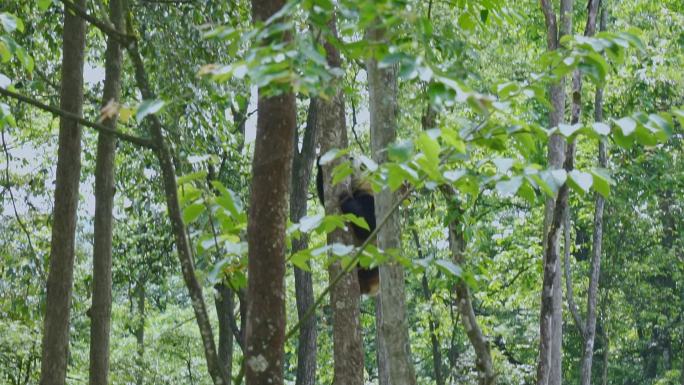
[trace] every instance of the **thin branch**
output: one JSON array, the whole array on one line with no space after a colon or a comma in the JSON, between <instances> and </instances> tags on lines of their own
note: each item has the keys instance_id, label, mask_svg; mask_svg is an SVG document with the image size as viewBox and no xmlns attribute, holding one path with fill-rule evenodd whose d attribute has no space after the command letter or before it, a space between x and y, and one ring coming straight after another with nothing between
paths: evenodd
<instances>
[{"instance_id":1,"label":"thin branch","mask_svg":"<svg viewBox=\"0 0 684 385\"><path fill-rule=\"evenodd\" d=\"M55 107L44 104L34 99L8 90L4 88L0 87L0 94L7 96L22 102L52 113L61 117L74 120L80 124L94 129L99 132L104 133L108 133L114 135L120 139L149 149L154 149L156 146L151 139L139 137L123 133L105 126L104 125L86 120L79 116Z\"/></svg>"},{"instance_id":2,"label":"thin branch","mask_svg":"<svg viewBox=\"0 0 684 385\"><path fill-rule=\"evenodd\" d=\"M27 228L23 222L20 217L17 209L14 195L11 187L9 167L10 163L10 155L7 146L5 138L5 132L4 125L1 133L2 139L2 145L6 160L6 166L5 170L6 180L7 185L6 188L9 193L11 200L15 217L20 227L25 234L32 254L37 258L37 254L33 246L31 236ZM40 266L39 262L36 266Z\"/></svg>"}]
</instances>

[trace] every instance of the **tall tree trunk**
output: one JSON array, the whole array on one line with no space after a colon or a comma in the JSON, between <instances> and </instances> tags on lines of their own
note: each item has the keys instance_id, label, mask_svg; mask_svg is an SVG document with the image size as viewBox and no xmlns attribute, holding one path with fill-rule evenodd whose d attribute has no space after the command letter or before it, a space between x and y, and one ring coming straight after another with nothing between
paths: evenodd
<instances>
[{"instance_id":1,"label":"tall tree trunk","mask_svg":"<svg viewBox=\"0 0 684 385\"><path fill-rule=\"evenodd\" d=\"M379 365L384 366L388 369L389 383L393 385L416 385L416 375L410 355L410 346L405 304L404 270L402 265L394 260L380 267L380 291L377 302L378 310L376 320L378 338L384 346L379 355ZM388 160L385 149L396 140L397 109L397 67L379 69L376 58L370 58L367 64L370 112L371 151L375 161L380 164ZM399 212L394 212L383 226L378 230L377 244L380 249L401 249L401 226ZM375 218L384 218L393 207L398 195L386 188L375 196ZM370 29L367 33L369 39L376 42L384 42L384 29Z\"/></svg>"},{"instance_id":2,"label":"tall tree trunk","mask_svg":"<svg viewBox=\"0 0 684 385\"><path fill-rule=\"evenodd\" d=\"M233 332L231 322L231 318L234 312L234 294L228 285L222 283L217 286L217 298L215 298L215 304L218 321L218 359L226 374L227 378L232 378L233 349Z\"/></svg>"},{"instance_id":3,"label":"tall tree trunk","mask_svg":"<svg viewBox=\"0 0 684 385\"><path fill-rule=\"evenodd\" d=\"M549 230L554 210L554 200L550 198L546 202L543 234L544 262L544 280L542 292L542 305L540 321L540 354L538 366L538 385L560 385L561 381L562 361L562 292L560 270L560 257L549 261L549 253L559 254L559 235L550 234ZM547 49L551 51L559 48L559 42L561 37L571 32L572 26L572 12L573 0L561 0L560 13L560 27L550 0L540 0L547 30ZM549 126L554 127L562 123L565 110L565 81L563 77L557 82L549 87L552 109L549 114ZM555 134L550 137L548 148L548 166L554 168L560 168L564 162L565 144L564 138L559 134ZM556 250L546 250L550 244ZM549 243L548 237L553 237Z\"/></svg>"},{"instance_id":4,"label":"tall tree trunk","mask_svg":"<svg viewBox=\"0 0 684 385\"><path fill-rule=\"evenodd\" d=\"M246 373L247 385L266 384L278 385L283 383L283 365L285 326L285 234L291 181L292 163L296 125L296 103L294 94L290 91L271 97L262 96L263 90L259 90L257 128L253 162L248 234L249 257L248 264L248 301L246 335ZM255 23L267 20L285 5L284 0L270 0L264 1L252 0L252 12ZM286 40L290 34L286 33L279 38Z\"/></svg>"},{"instance_id":5,"label":"tall tree trunk","mask_svg":"<svg viewBox=\"0 0 684 385\"><path fill-rule=\"evenodd\" d=\"M141 273L134 292L137 309L137 323L135 329L135 335L137 346L137 352L136 385L144 385L144 377L146 369L144 364L145 360L144 356L145 352L145 343L144 345L146 310L145 312L146 296L146 290L145 286L146 284L144 274Z\"/></svg>"},{"instance_id":6,"label":"tall tree trunk","mask_svg":"<svg viewBox=\"0 0 684 385\"><path fill-rule=\"evenodd\" d=\"M207 311L202 288L195 274L193 256L178 200L178 189L172 155L163 133L161 121L156 115L149 115L149 133L155 144L155 153L160 165L168 213L171 223L182 274L191 299L191 302L201 336L208 370L214 385L227 385L230 381L219 361L210 321ZM154 100L155 96L149 83L143 61L138 49L137 42L133 41L126 47L134 67L136 82L143 98L147 100Z\"/></svg>"},{"instance_id":7,"label":"tall tree trunk","mask_svg":"<svg viewBox=\"0 0 684 385\"><path fill-rule=\"evenodd\" d=\"M496 375L494 371L492 359L488 340L483 334L480 328L473 308L471 296L469 289L466 283L463 279L459 279L455 286L455 290L457 303L457 308L460 315L461 321L470 342L476 354L476 368L478 371L478 385L492 385L496 383ZM459 265L464 265L465 261L466 244L463 223L458 219L463 215L459 215L458 217L450 222L448 226L449 230L449 248L455 263ZM446 197L451 203L455 196L455 192L449 188L443 188Z\"/></svg>"},{"instance_id":8,"label":"tall tree trunk","mask_svg":"<svg viewBox=\"0 0 684 385\"><path fill-rule=\"evenodd\" d=\"M592 255L589 286L587 296L587 315L583 338L584 346L581 367L581 385L591 385L592 365L595 335L596 335L597 301L602 252L604 197L595 192L595 205ZM600 6L600 0L589 0L589 13L585 35L590 36L595 33L596 16ZM597 88L594 105L594 120L600 123L603 119L603 88ZM607 164L606 140L600 139L599 146L599 167L606 168ZM604 7L601 12L600 30L606 31L606 11Z\"/></svg>"},{"instance_id":9,"label":"tall tree trunk","mask_svg":"<svg viewBox=\"0 0 684 385\"><path fill-rule=\"evenodd\" d=\"M315 158L316 132L316 98L311 98L308 112L307 123L305 128L301 151L298 150L299 141L295 135L293 165L292 190L290 206L290 219L295 223L305 216L307 211L307 195L313 162ZM316 370L316 344L317 334L315 313L301 324L297 352L297 362L296 385L314 385ZM311 273L295 267L295 286L298 318L301 320L314 303L314 297L312 277ZM308 248L308 239L304 236L292 241L292 253Z\"/></svg>"},{"instance_id":10,"label":"tall tree trunk","mask_svg":"<svg viewBox=\"0 0 684 385\"><path fill-rule=\"evenodd\" d=\"M109 385L109 346L111 319L112 289L112 227L113 219L112 212L114 192L116 138L111 133L99 133L95 173L95 207L93 261L93 286L91 316L89 385ZM106 106L110 103L118 103L120 97L122 64L122 50L116 38L108 36L105 57L105 76L102 105ZM116 29L123 32L125 27L121 0L110 0L109 5L110 20ZM112 129L116 128L117 116L106 118L103 124Z\"/></svg>"},{"instance_id":11,"label":"tall tree trunk","mask_svg":"<svg viewBox=\"0 0 684 385\"><path fill-rule=\"evenodd\" d=\"M602 385L608 385L608 367L609 363L610 343L609 339L604 330L602 336L604 345L603 354L603 360L601 380ZM683 369L682 374L683 378L682 385L684 385L684 359L683 362Z\"/></svg>"},{"instance_id":12,"label":"tall tree trunk","mask_svg":"<svg viewBox=\"0 0 684 385\"><path fill-rule=\"evenodd\" d=\"M361 335L359 302L360 290L356 271L344 275L330 290L330 300L332 311L334 373L333 385L363 385L364 355ZM342 149L348 146L343 92L341 83L343 79L335 79L333 96L328 100L317 99L317 120L316 124L320 131L320 145L322 155L332 149ZM326 215L340 215L341 213L337 198L349 188L348 182L332 185L332 169L342 161L338 159L334 162L322 165L325 211ZM354 242L351 232L337 229L328 234L328 244L340 243L353 246ZM325 41L326 57L330 68L341 68L340 53L332 43ZM328 271L331 284L344 270L340 260L330 264ZM332 33L336 34L335 16L328 22Z\"/></svg>"},{"instance_id":13,"label":"tall tree trunk","mask_svg":"<svg viewBox=\"0 0 684 385\"><path fill-rule=\"evenodd\" d=\"M49 271L47 285L46 311L43 330L40 385L60 385L65 384L69 351L69 322L73 277L79 182L80 177L81 127L75 120L60 118L58 155ZM65 10L63 36L62 75L60 97L60 108L81 117L83 105L83 70L85 50L85 22L79 17ZM75 0L78 5L85 6L85 0Z\"/></svg>"}]
</instances>

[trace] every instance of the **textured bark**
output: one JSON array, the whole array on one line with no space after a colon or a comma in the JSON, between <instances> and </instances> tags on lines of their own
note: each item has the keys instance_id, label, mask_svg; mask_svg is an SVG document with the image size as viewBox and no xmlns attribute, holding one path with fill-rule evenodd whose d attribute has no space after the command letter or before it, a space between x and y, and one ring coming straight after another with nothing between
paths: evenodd
<instances>
[{"instance_id":1,"label":"textured bark","mask_svg":"<svg viewBox=\"0 0 684 385\"><path fill-rule=\"evenodd\" d=\"M313 97L310 102L301 151L298 150L299 141L295 135L293 164L292 191L290 205L290 219L294 224L306 215L308 186L315 157L316 133L317 129L316 120L316 101ZM300 325L297 349L297 360L296 385L315 385L317 347L316 343L317 335L315 313ZM311 273L295 267L295 287L298 318L302 320L314 303L314 295L312 277ZM292 239L292 253L308 248L308 238L302 235L301 239Z\"/></svg>"},{"instance_id":2,"label":"textured bark","mask_svg":"<svg viewBox=\"0 0 684 385\"><path fill-rule=\"evenodd\" d=\"M277 96L267 97L262 95L263 90L259 90L257 129L253 162L248 233L249 258L248 263L248 298L245 359L247 385L266 384L278 385L283 383L283 361L285 334L285 234L292 173L293 142L296 126L296 102L293 92L284 92ZM259 1L252 0L253 20L263 22L281 9L286 2L279 0Z\"/></svg>"},{"instance_id":3,"label":"textured bark","mask_svg":"<svg viewBox=\"0 0 684 385\"><path fill-rule=\"evenodd\" d=\"M587 316L583 334L584 344L583 355L581 363L581 385L591 385L592 365L595 335L596 336L597 300L602 252L604 199L600 194L595 193L595 203L594 224L591 265L587 298ZM585 34L591 36L595 31L596 17L599 7L599 0L590 0L589 7L589 15ZM595 122L603 121L603 88L598 88L595 97ZM599 143L599 167L607 168L607 160L606 143L602 138ZM601 30L606 30L606 12L604 8L601 17Z\"/></svg>"},{"instance_id":4,"label":"textured bark","mask_svg":"<svg viewBox=\"0 0 684 385\"><path fill-rule=\"evenodd\" d=\"M285 235L290 187L296 108L294 93L289 92L273 97L259 96L256 140L254 153L248 231L249 258L248 265L248 300L246 334L246 372L247 384L282 384L285 325ZM255 14L260 21L265 19L280 8L259 8L253 4Z\"/></svg>"},{"instance_id":5,"label":"textured bark","mask_svg":"<svg viewBox=\"0 0 684 385\"><path fill-rule=\"evenodd\" d=\"M344 275L330 291L333 326L334 385L363 385L364 355L361 335L359 302L360 290L356 271ZM341 87L341 79L336 79L334 86L334 95L328 100L319 100L317 104L317 125L320 129L320 139L321 153L324 154L334 148L340 149L348 147L343 91ZM341 160L322 165L324 188L325 215L340 215L341 213L337 198L351 186L348 181L332 186L332 170ZM351 232L338 229L328 234L328 244L338 243L353 245L354 241ZM332 68L339 68L341 64L340 53L331 43L325 42L327 61ZM340 262L336 261L329 266L329 277L331 282L344 271ZM335 34L335 19L329 23Z\"/></svg>"},{"instance_id":6,"label":"textured bark","mask_svg":"<svg viewBox=\"0 0 684 385\"><path fill-rule=\"evenodd\" d=\"M112 283L112 245L113 201L115 190L115 165L116 139L111 133L99 133L95 173L95 207L93 261L93 282L91 315L89 385L109 385L109 348L111 321ZM107 46L105 56L105 77L102 103L103 107L112 102L117 104L120 97L122 65L122 51L118 40L110 36L107 40ZM121 0L110 0L109 5L110 20L118 31L124 31L123 9ZM117 116L105 120L103 124L112 129L116 128Z\"/></svg>"},{"instance_id":7,"label":"textured bark","mask_svg":"<svg viewBox=\"0 0 684 385\"><path fill-rule=\"evenodd\" d=\"M478 385L492 385L496 383L496 375L494 372L489 343L479 327L472 303L471 295L465 280L459 279L455 286L455 290L457 302L457 309L460 315L461 322L472 346L476 354L476 368L478 372ZM466 243L463 230L463 224L457 218L448 224L449 234L449 248L455 263L462 266L465 262ZM453 190L447 188L443 188L445 195L450 201L454 194Z\"/></svg>"},{"instance_id":8,"label":"textured bark","mask_svg":"<svg viewBox=\"0 0 684 385\"><path fill-rule=\"evenodd\" d=\"M215 303L218 321L218 359L226 374L227 378L232 378L233 347L233 332L230 318L233 317L234 307L234 294L228 285L222 283L217 286L217 297Z\"/></svg>"},{"instance_id":9,"label":"textured bark","mask_svg":"<svg viewBox=\"0 0 684 385\"><path fill-rule=\"evenodd\" d=\"M380 267L380 292L377 299L378 308L376 322L379 340L384 349L379 349L379 366L387 366L390 385L416 385L416 376L411 358L408 328L406 316L404 270L402 265L394 260ZM396 140L397 110L397 67L380 69L376 60L372 57L367 64L369 90L371 147L374 160L379 164L387 161L386 147ZM378 231L377 244L380 249L401 249L401 226L399 213L395 211ZM384 218L391 210L399 195L391 192L389 188L385 188L375 196L375 218ZM368 39L377 42L384 42L384 32L379 29L372 29L367 32ZM381 375L381 385L383 380Z\"/></svg>"},{"instance_id":10,"label":"textured bark","mask_svg":"<svg viewBox=\"0 0 684 385\"><path fill-rule=\"evenodd\" d=\"M69 351L69 322L73 276L79 181L81 164L81 127L75 120L60 118L58 154L49 270L47 284L46 311L43 330L40 385L60 385L65 384ZM82 116L83 98L83 71L85 48L85 24L82 19L68 12L64 14L62 72L60 96L60 109L78 116ZM77 0L77 4L84 6L86 0Z\"/></svg>"},{"instance_id":11,"label":"textured bark","mask_svg":"<svg viewBox=\"0 0 684 385\"><path fill-rule=\"evenodd\" d=\"M550 253L559 254L559 237L549 239L550 235L549 229L554 211L554 200L550 198L546 201L543 235L544 261L544 279L551 279L551 283L544 281L542 292L542 316L546 317L544 307L549 306L549 320L540 319L540 353L538 365L538 385L560 385L561 381L562 359L562 293L560 270L560 258L555 258L552 266L548 266L550 262L548 258ZM561 37L571 32L572 26L572 12L573 0L561 0L560 13L557 19L551 0L541 0L541 7L544 15L547 32L547 49L551 51L559 48L559 42ZM565 79L561 78L558 82L551 85L549 91L552 107L549 116L549 126L554 127L562 123L565 109ZM553 134L549 140L548 149L548 165L552 168L560 168L564 161L565 141L560 134ZM546 250L550 244L556 250ZM552 291L544 293L547 287ZM544 298L549 294L551 298Z\"/></svg>"},{"instance_id":12,"label":"textured bark","mask_svg":"<svg viewBox=\"0 0 684 385\"><path fill-rule=\"evenodd\" d=\"M168 213L171 223L177 252L185 285L188 289L192 305L202 340L208 371L215 385L227 385L229 380L219 361L210 321L204 300L202 287L196 277L191 248L182 215L178 199L178 189L172 155L163 133L161 121L154 115L148 115L150 135L155 144L155 154L160 164L163 184ZM135 78L142 97L147 100L156 98L149 83L142 58L137 47L137 43L133 42L127 46L128 52L135 69Z\"/></svg>"}]
</instances>

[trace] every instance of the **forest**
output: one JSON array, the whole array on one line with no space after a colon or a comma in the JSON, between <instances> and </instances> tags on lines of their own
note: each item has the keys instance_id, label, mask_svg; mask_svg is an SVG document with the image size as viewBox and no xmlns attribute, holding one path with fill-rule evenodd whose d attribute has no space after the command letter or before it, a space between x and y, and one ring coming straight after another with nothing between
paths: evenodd
<instances>
[{"instance_id":1,"label":"forest","mask_svg":"<svg viewBox=\"0 0 684 385\"><path fill-rule=\"evenodd\" d=\"M381 385L684 385L684 1L675 0L1 0L0 11L0 384Z\"/></svg>"}]
</instances>

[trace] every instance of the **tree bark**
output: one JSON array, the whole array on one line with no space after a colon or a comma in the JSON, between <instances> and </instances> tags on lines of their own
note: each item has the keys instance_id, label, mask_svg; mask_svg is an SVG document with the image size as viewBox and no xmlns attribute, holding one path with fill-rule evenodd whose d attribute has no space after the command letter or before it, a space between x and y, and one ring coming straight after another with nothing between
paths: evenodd
<instances>
[{"instance_id":1,"label":"tree bark","mask_svg":"<svg viewBox=\"0 0 684 385\"><path fill-rule=\"evenodd\" d=\"M222 283L217 286L217 295L215 299L215 304L218 321L218 358L221 366L224 368L227 378L231 379L232 375L233 349L233 332L230 318L233 317L234 307L234 294L228 285Z\"/></svg>"},{"instance_id":2,"label":"tree bark","mask_svg":"<svg viewBox=\"0 0 684 385\"><path fill-rule=\"evenodd\" d=\"M378 314L376 321L378 337L384 349L379 350L379 366L387 366L390 385L416 385L416 376L410 354L410 346L405 304L404 268L396 260L380 266L380 291L377 298ZM375 161L379 164L387 161L387 153L385 149L396 140L397 108L397 67L379 69L376 58L370 58L367 64L370 112L371 151ZM401 249L401 226L399 213L394 211L383 227L378 230L377 244L380 249ZM398 194L392 193L388 186L375 196L375 218L384 218L391 209L398 198ZM384 31L380 29L371 29L366 33L369 39L376 42L384 42Z\"/></svg>"},{"instance_id":3,"label":"tree bark","mask_svg":"<svg viewBox=\"0 0 684 385\"><path fill-rule=\"evenodd\" d=\"M457 308L460 315L461 321L470 342L476 354L476 368L478 371L478 385L492 385L496 383L496 375L494 372L489 343L479 327L475 313L473 308L471 296L467 284L463 279L459 279L455 286L455 291L457 302ZM464 235L463 223L458 219L460 216L450 222L448 226L449 232L449 248L455 263L462 266L465 262L466 241ZM455 193L450 188L444 188L445 197L451 201L451 198L455 197Z\"/></svg>"},{"instance_id":4,"label":"tree bark","mask_svg":"<svg viewBox=\"0 0 684 385\"><path fill-rule=\"evenodd\" d=\"M66 379L67 363L69 352L69 323L75 250L75 238L79 192L81 141L81 127L75 120L60 118L58 154L50 258L50 265L47 283L46 311L43 330L40 385L63 385ZM85 51L85 22L77 16L65 11L63 34L62 74L59 109L81 116L83 105L83 70ZM85 0L76 0L78 5L85 6Z\"/></svg>"},{"instance_id":5,"label":"tree bark","mask_svg":"<svg viewBox=\"0 0 684 385\"><path fill-rule=\"evenodd\" d=\"M554 211L554 200L550 198L546 202L543 234L544 262L544 272L548 271L549 275L544 274L544 279L551 279L551 282L544 282L542 286L547 287L552 291L545 293L542 289L542 319L540 319L540 354L538 366L538 385L561 385L562 360L562 281L559 272L561 267L559 258L553 259L553 266L547 266L550 262L547 257L551 253L559 254L559 247L558 237L548 241L550 225ZM572 28L572 12L573 0L561 0L560 12L559 16L560 26L550 0L540 0L547 30L547 49L551 51L559 48L559 42L561 37L570 33ZM552 107L549 116L549 127L556 127L562 122L565 110L565 79L561 78L558 82L551 85L549 91ZM549 138L548 153L548 165L552 168L560 168L564 162L565 140L561 135L556 133ZM545 300L549 309L549 321L545 320L546 315ZM557 249L552 251L547 250L548 244ZM544 299L543 295L550 295L551 298ZM548 341L541 340L546 337Z\"/></svg>"},{"instance_id":6,"label":"tree bark","mask_svg":"<svg viewBox=\"0 0 684 385\"><path fill-rule=\"evenodd\" d=\"M155 144L155 154L160 164L167 209L171 223L182 274L186 286L188 290L202 340L208 371L215 385L229 385L229 380L219 361L210 321L203 296L203 290L195 274L193 256L178 200L178 189L172 155L163 133L161 121L156 115L148 115L150 136ZM143 61L137 46L137 42L132 42L127 47L129 54L135 70L135 78L142 97L147 100L154 100L155 96L149 83Z\"/></svg>"},{"instance_id":7,"label":"tree bark","mask_svg":"<svg viewBox=\"0 0 684 385\"><path fill-rule=\"evenodd\" d=\"M301 218L305 216L307 211L307 192L315 155L316 135L317 128L316 123L316 98L311 98L301 151L298 150L298 141L295 135L291 202L290 207L290 218L293 223L299 222ZM298 361L297 362L296 385L315 385L317 347L316 343L317 335L315 313L301 324L297 350ZM298 318L302 319L314 303L314 297L312 277L311 273L295 267L295 287ZM299 239L292 240L292 253L308 248L308 239L304 235Z\"/></svg>"},{"instance_id":8,"label":"tree bark","mask_svg":"<svg viewBox=\"0 0 684 385\"><path fill-rule=\"evenodd\" d=\"M333 385L363 385L364 353L361 335L359 302L360 290L356 270L351 272L343 275L336 285L330 288L330 300L332 311L334 374ZM348 146L346 127L344 96L341 84L342 79L335 79L333 85L334 95L328 100L319 99L317 105L317 125L320 130L320 145L322 155L332 149L342 149ZM325 209L326 215L342 215L337 198L350 188L348 180L333 186L332 181L332 170L342 159L322 165ZM354 245L352 233L341 229L337 229L327 235L328 244L340 243L348 245ZM340 53L333 44L325 40L326 58L331 68L341 68ZM344 271L340 260L330 264L328 271L330 283ZM332 33L336 34L336 24L334 16L329 22Z\"/></svg>"},{"instance_id":9,"label":"tree bark","mask_svg":"<svg viewBox=\"0 0 684 385\"><path fill-rule=\"evenodd\" d=\"M595 193L595 205L594 224L591 265L587 298L587 316L583 334L584 346L581 367L581 385L591 385L592 365L595 335L596 335L597 301L602 251L604 199L602 195ZM600 0L589 0L589 13L585 35L590 36L595 33L596 16L600 6ZM597 88L594 105L595 109L595 121L600 123L603 119L603 88ZM599 147L599 167L606 168L607 164L606 142L600 138ZM600 29L606 31L606 12L605 7L601 12L601 18Z\"/></svg>"},{"instance_id":10,"label":"tree bark","mask_svg":"<svg viewBox=\"0 0 684 385\"><path fill-rule=\"evenodd\" d=\"M109 385L109 347L111 320L112 290L112 228L113 218L112 214L114 193L116 138L111 134L102 132L98 136L98 142L95 173L95 207L93 261L93 284L91 316L89 385ZM105 57L105 76L102 105L104 107L111 103L118 103L120 97L122 65L122 50L116 38L108 36ZM109 4L110 20L118 31L124 31L123 9L121 0L110 0ZM112 129L116 128L117 116L106 119L102 124Z\"/></svg>"},{"instance_id":11,"label":"tree bark","mask_svg":"<svg viewBox=\"0 0 684 385\"><path fill-rule=\"evenodd\" d=\"M294 138L296 126L296 103L294 94L290 91L271 97L263 96L264 89L259 92L256 139L253 162L248 233L249 256L248 263L248 299L245 360L247 385L266 384L278 385L283 383L283 361L285 334L285 236L291 179ZM253 21L265 21L281 9L286 3L282 0L272 0L264 1L252 0ZM289 39L286 33L282 38Z\"/></svg>"}]
</instances>

